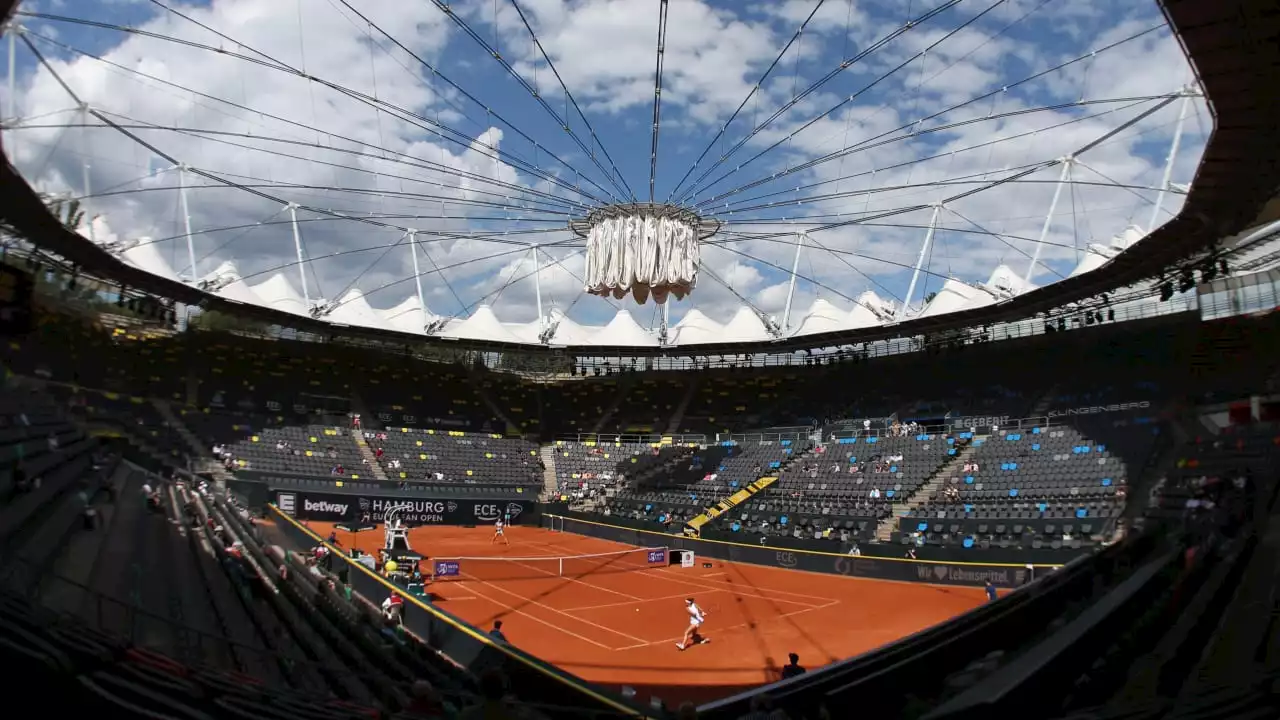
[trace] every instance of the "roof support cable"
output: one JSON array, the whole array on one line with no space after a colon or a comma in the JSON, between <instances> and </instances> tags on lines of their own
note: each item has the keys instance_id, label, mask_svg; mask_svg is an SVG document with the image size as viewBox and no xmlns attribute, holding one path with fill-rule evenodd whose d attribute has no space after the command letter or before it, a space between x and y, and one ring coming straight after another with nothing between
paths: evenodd
<instances>
[{"instance_id":1,"label":"roof support cable","mask_svg":"<svg viewBox=\"0 0 1280 720\"><path fill-rule=\"evenodd\" d=\"M624 196L635 196L624 184L619 183L619 174L615 165L613 174L602 165L595 152L582 141L563 118L501 54L498 50L482 37L446 3L439 0L428 0L433 4L494 59L524 89L533 97L544 110L564 130L567 135L601 172L609 183ZM618 198L614 193L588 178L590 184L603 192L616 202ZM398 45L403 46L375 24L374 27ZM355 12L347 0L337 0Z\"/></svg>"},{"instance_id":2,"label":"roof support cable","mask_svg":"<svg viewBox=\"0 0 1280 720\"><path fill-rule=\"evenodd\" d=\"M807 26L813 19L824 4L825 0L819 0L797 30L766 69L737 108L730 116L711 140L674 188L666 200L668 204L675 202L676 195L709 152L715 147L716 143L723 139L728 128L754 97L758 101L762 86Z\"/></svg>"},{"instance_id":3,"label":"roof support cable","mask_svg":"<svg viewBox=\"0 0 1280 720\"><path fill-rule=\"evenodd\" d=\"M1108 105L1119 103L1124 105L1086 115L1082 115L1014 135L1000 137L964 147L915 158L869 171L864 171L753 196L739 200L723 203L712 209L719 214L730 212L736 213L791 204L791 201L776 201L759 205L747 205L767 198L785 195L867 175L904 168L938 159L956 153L963 153L1027 138L1033 138L1041 133L1092 121L1137 107L1147 102L1167 98L1168 94L1131 98L1107 99L1087 101L1082 105ZM877 141L862 147L845 146L838 156L833 154L828 159L843 158L856 152L864 152L935 133L941 133L981 122L996 121L1035 113L1048 112L1079 107L1082 103L1069 103L1057 105L1015 110L931 127L913 135L905 135ZM810 196L807 201L815 201L851 197L872 190L868 189ZM828 158L824 157L791 169L792 172L811 168L827 162ZM742 192L773 181L771 177L741 187ZM1025 163L1017 166L1003 168L1000 172L1031 167L1036 163ZM987 176L994 172L988 168L984 172L961 176L959 178Z\"/></svg>"},{"instance_id":4,"label":"roof support cable","mask_svg":"<svg viewBox=\"0 0 1280 720\"><path fill-rule=\"evenodd\" d=\"M959 4L962 0L949 0L941 5L928 11L914 21L910 21L845 61L796 96L755 127L714 164L706 169L682 196L681 201L693 199L739 171L853 101L968 27L1007 1L997 0L982 11L943 35L925 48L820 114L810 119L785 136L711 181L706 181L718 167L793 108L854 64L882 48L903 34Z\"/></svg>"},{"instance_id":5,"label":"roof support cable","mask_svg":"<svg viewBox=\"0 0 1280 720\"><path fill-rule=\"evenodd\" d=\"M532 42L543 58L562 89L565 97L566 105L571 105L591 137L594 144L600 151L616 175L616 179L625 186L630 197L635 203L635 194L626 184L625 179L609 154L605 146L590 123L576 100L569 91L563 79L537 36L523 11L516 0L509 0L529 33ZM536 66L532 90L536 97L541 97L537 87ZM567 108L564 114L568 115Z\"/></svg>"},{"instance_id":6,"label":"roof support cable","mask_svg":"<svg viewBox=\"0 0 1280 720\"><path fill-rule=\"evenodd\" d=\"M474 152L489 157L488 153L479 149L475 139L453 128L385 100L377 103L367 94L318 77L306 75L296 68L276 61L260 51L245 45L155 0L149 1L225 40L247 49L258 57L228 51L222 48L126 26L44 13L17 10L16 15L51 21L108 29L123 33L132 34L212 52L302 78L320 84L361 103L381 105L390 116L456 145L464 152ZM508 162L549 183L581 195L594 203L602 202L599 198L586 191L562 181L556 175L532 166L519 157L496 148L488 148ZM386 37L464 97L481 107L486 106L470 93L450 80L427 62L383 32ZM535 142L527 133L495 113L495 117L513 132L531 143ZM575 167L543 148L545 153L571 171ZM367 18L361 15L342 0L338 0L367 22Z\"/></svg>"},{"instance_id":7,"label":"roof support cable","mask_svg":"<svg viewBox=\"0 0 1280 720\"><path fill-rule=\"evenodd\" d=\"M924 123L987 99L994 95L1024 85L1088 59L1095 54L1108 51L1142 38L1166 26L1159 25L1147 28L1085 55L1075 57L990 91L977 95L924 117L908 121L897 127L886 131L858 143L789 169L723 192L697 203L693 206L701 208L747 189L838 159L843 155L860 151L868 147L874 147L877 142L896 133L910 131L892 141L911 139L920 134L919 128ZM1079 103L1072 102L1055 106L1059 108L1077 107ZM1033 111L1056 109L1050 105ZM983 118L974 118L971 122L980 122ZM838 106L846 104L851 100L845 100ZM869 85L862 92L873 87ZM857 93L849 98L857 98ZM884 74L880 80L889 76ZM928 131L936 131L935 127Z\"/></svg>"}]
</instances>

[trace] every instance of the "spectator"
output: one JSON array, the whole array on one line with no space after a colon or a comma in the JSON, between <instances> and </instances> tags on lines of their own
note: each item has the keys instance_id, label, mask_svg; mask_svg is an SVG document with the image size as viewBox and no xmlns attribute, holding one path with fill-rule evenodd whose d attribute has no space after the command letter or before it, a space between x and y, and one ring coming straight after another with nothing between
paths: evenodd
<instances>
[{"instance_id":1,"label":"spectator","mask_svg":"<svg viewBox=\"0 0 1280 720\"><path fill-rule=\"evenodd\" d=\"M796 677L805 673L806 669L798 663L799 657L797 653L788 653L789 663L781 669L781 675L782 679L788 679Z\"/></svg>"},{"instance_id":2,"label":"spectator","mask_svg":"<svg viewBox=\"0 0 1280 720\"><path fill-rule=\"evenodd\" d=\"M696 720L698 714L695 705L691 702L686 701L679 706L676 716L677 720Z\"/></svg>"},{"instance_id":3,"label":"spectator","mask_svg":"<svg viewBox=\"0 0 1280 720\"><path fill-rule=\"evenodd\" d=\"M429 681L420 679L414 682L411 691L411 701L406 711L418 717L427 718L447 718L455 716L455 710L446 703L438 691Z\"/></svg>"},{"instance_id":4,"label":"spectator","mask_svg":"<svg viewBox=\"0 0 1280 720\"><path fill-rule=\"evenodd\" d=\"M497 669L489 669L482 673L479 679L480 696L480 703L461 712L458 716L459 720L515 720L518 715L507 699L507 689L506 678Z\"/></svg>"},{"instance_id":5,"label":"spectator","mask_svg":"<svg viewBox=\"0 0 1280 720\"><path fill-rule=\"evenodd\" d=\"M509 642L502 631L503 623L501 620L495 620L492 628L488 633L490 637L496 641L504 644Z\"/></svg>"}]
</instances>

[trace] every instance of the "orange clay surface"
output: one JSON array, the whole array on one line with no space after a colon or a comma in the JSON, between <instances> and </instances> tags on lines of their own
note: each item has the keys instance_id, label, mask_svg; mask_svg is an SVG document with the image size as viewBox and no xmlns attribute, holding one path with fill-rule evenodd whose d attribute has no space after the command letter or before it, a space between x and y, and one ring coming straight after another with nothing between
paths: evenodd
<instances>
[{"instance_id":1,"label":"orange clay surface","mask_svg":"<svg viewBox=\"0 0 1280 720\"><path fill-rule=\"evenodd\" d=\"M517 564L519 579L501 579L502 570L487 562L472 575L463 562L461 579L435 582L429 589L441 608L484 630L496 619L502 619L510 643L584 679L606 686L664 686L669 701L707 701L755 685L775 681L790 652L799 653L802 665L813 668L861 654L967 611L985 602L982 589L853 578L698 558L695 568L667 567L554 575L556 564L549 561ZM428 557L554 557L634 549L616 542L518 525L507 530L511 545L491 544L492 528L420 527L409 531L413 550ZM701 633L711 641L682 652L675 646L689 624L683 600L693 596L708 615ZM354 541L362 551L373 552L383 546L381 529L354 535L338 531L337 538L347 547ZM304 523L323 537L333 530L332 523Z\"/></svg>"}]
</instances>

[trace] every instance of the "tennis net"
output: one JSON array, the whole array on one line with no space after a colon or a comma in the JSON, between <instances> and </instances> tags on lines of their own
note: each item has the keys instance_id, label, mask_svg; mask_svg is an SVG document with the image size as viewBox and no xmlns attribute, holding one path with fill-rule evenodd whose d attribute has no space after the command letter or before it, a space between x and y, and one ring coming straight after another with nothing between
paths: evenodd
<instances>
[{"instance_id":1,"label":"tennis net","mask_svg":"<svg viewBox=\"0 0 1280 720\"><path fill-rule=\"evenodd\" d=\"M670 554L667 547L653 547L603 553L565 556L517 557L470 557L436 558L431 562L435 580L474 579L487 581L555 577L573 578L606 573L629 572L668 565Z\"/></svg>"}]
</instances>

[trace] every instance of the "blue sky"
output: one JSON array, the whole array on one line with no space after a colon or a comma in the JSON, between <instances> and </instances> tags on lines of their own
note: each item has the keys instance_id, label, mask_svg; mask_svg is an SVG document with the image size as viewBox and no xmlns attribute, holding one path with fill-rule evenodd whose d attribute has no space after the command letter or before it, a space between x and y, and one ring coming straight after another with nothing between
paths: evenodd
<instances>
[{"instance_id":1,"label":"blue sky","mask_svg":"<svg viewBox=\"0 0 1280 720\"><path fill-rule=\"evenodd\" d=\"M19 44L19 115L35 119L5 139L29 180L51 191L83 192L82 169L88 159L95 239L151 237L156 253L180 273L188 265L176 173L146 176L169 163L93 119L91 129L56 127L77 117L58 77L94 107L178 161L259 193L186 175L199 276L230 260L251 285L281 271L298 286L291 229L279 200L297 203L308 256L309 295L331 299L358 287L374 307L390 307L415 291L410 259L397 227L453 235L429 239L421 270L427 304L439 315L465 314L484 302L506 321L529 321L534 314L531 254L512 242L541 243L543 299L583 323L604 323L621 307L647 326L655 309L581 296L582 259L563 230L563 212L629 197L606 177L615 168L639 200L648 198L658 0L484 0L451 3L464 29L428 0L220 0L180 4L135 0L38 0L20 9L145 29L157 38L56 20L19 18L54 70L44 68ZM937 202L1035 163L1049 162L1131 122L1111 140L1081 157L1059 202L1035 279L1039 285L1068 274L1093 243L1105 245L1129 223L1147 227L1180 106L1177 100L1135 122L1192 77L1154 2L1111 0L912 0L791 0L773 3L672 0L668 21L656 197L665 201L710 143L711 149L683 185L697 190L684 203L720 198L702 209L727 223L717 245L704 247L698 288L672 311L673 321L693 306L722 322L745 300L760 311L779 317L787 295L793 232L814 231L799 264L793 325L818 296L847 311L865 289L899 302L905 294L931 211L892 214L901 208ZM915 301L950 278L983 283L1000 262L1024 276L1060 171L1055 167L951 203L941 215ZM1195 99L1172 180L1190 183L1212 120ZM858 213L888 214L874 226L827 227ZM712 140L774 61L777 65L716 143ZM379 218L385 228L329 217L306 208ZM491 49L546 101L555 118L492 56ZM778 55L816 6L817 11L786 55ZM1178 210L1179 196L1164 199L1161 222ZM778 237L745 241L731 232L757 232ZM835 154L833 159L796 172L796 165ZM552 65L587 120L569 102Z\"/></svg>"}]
</instances>

